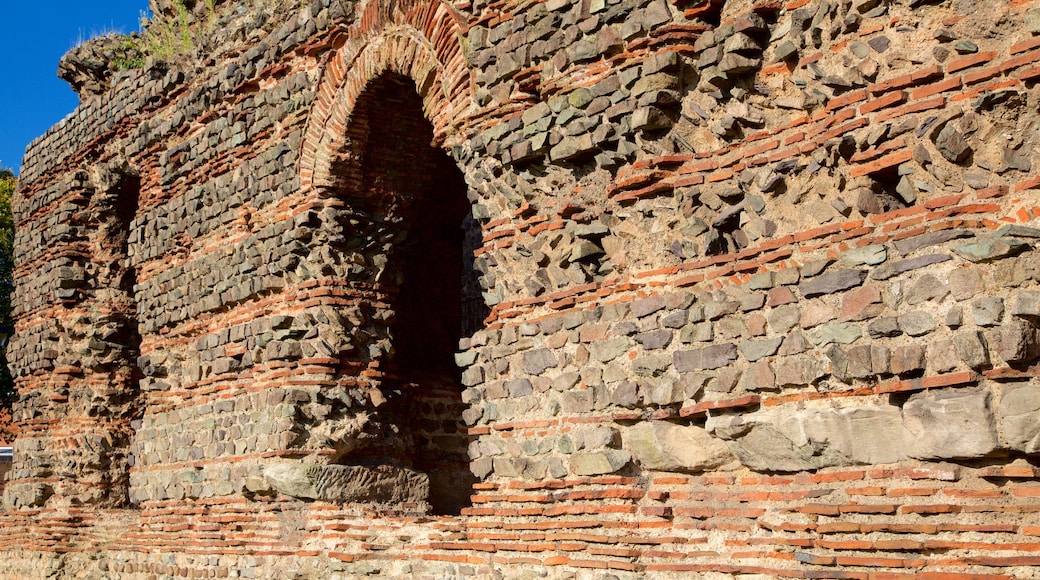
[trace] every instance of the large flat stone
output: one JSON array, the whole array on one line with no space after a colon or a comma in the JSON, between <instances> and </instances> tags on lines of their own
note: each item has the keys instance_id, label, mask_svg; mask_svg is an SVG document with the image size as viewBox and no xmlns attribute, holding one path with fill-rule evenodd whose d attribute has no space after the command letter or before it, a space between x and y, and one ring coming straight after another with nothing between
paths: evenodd
<instances>
[{"instance_id":1,"label":"large flat stone","mask_svg":"<svg viewBox=\"0 0 1040 580\"><path fill-rule=\"evenodd\" d=\"M952 390L946 392L921 394L910 399L904 406L903 412L906 428L912 434L909 455L919 459L963 459L983 457L996 450L999 446L994 415L989 405L990 395L988 390Z\"/></svg>"},{"instance_id":2,"label":"large flat stone","mask_svg":"<svg viewBox=\"0 0 1040 580\"><path fill-rule=\"evenodd\" d=\"M286 495L298 498L336 502L411 503L427 502L429 495L429 477L425 474L408 469L386 465L368 466L323 465L287 460L266 464L263 469L263 476L273 488Z\"/></svg>"},{"instance_id":3,"label":"large flat stone","mask_svg":"<svg viewBox=\"0 0 1040 580\"><path fill-rule=\"evenodd\" d=\"M570 469L573 474L581 476L604 475L616 472L626 465L631 459L631 455L628 451L611 449L592 452L577 453L572 456L570 462Z\"/></svg>"},{"instance_id":4,"label":"large flat stone","mask_svg":"<svg viewBox=\"0 0 1040 580\"><path fill-rule=\"evenodd\" d=\"M699 370L712 370L728 365L737 359L737 345L727 343L688 351L678 351L672 354L675 369L680 372L691 372Z\"/></svg>"},{"instance_id":5,"label":"large flat stone","mask_svg":"<svg viewBox=\"0 0 1040 580\"><path fill-rule=\"evenodd\" d=\"M736 462L736 458L722 441L712 436L705 430L699 427L678 425L662 421L649 421L640 423L625 430L622 434L624 447L647 469L690 473L711 470Z\"/></svg>"},{"instance_id":6,"label":"large flat stone","mask_svg":"<svg viewBox=\"0 0 1040 580\"><path fill-rule=\"evenodd\" d=\"M798 287L800 293L806 298L834 293L861 285L868 275L867 271L859 270L838 270L838 271L826 273L802 283Z\"/></svg>"}]
</instances>

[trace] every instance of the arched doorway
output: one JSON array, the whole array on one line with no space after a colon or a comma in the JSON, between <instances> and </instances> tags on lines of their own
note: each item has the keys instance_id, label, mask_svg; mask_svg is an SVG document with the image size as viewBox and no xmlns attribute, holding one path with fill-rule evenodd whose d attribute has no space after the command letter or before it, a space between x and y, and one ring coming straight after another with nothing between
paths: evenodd
<instances>
[{"instance_id":1,"label":"arched doorway","mask_svg":"<svg viewBox=\"0 0 1040 580\"><path fill-rule=\"evenodd\" d=\"M424 115L423 102L410 78L388 72L370 82L358 99L346 131L347 154L332 166L340 181L338 196L367 222L359 226L373 242L365 251L371 263L372 280L389 298L388 311L375 314L385 321L370 362L379 369L379 387L387 399L379 409L379 424L394 426L393 444L371 447L371 453L395 455L390 460L430 476L430 504L435 513L456 513L469 502L473 477L469 469L467 430L462 420L461 372L454 359L461 338L480 328L486 313L472 266L474 244L479 238L479 228L471 218L464 177L450 156L433 145L433 128ZM344 461L363 463L383 463L389 458L355 456Z\"/></svg>"}]
</instances>

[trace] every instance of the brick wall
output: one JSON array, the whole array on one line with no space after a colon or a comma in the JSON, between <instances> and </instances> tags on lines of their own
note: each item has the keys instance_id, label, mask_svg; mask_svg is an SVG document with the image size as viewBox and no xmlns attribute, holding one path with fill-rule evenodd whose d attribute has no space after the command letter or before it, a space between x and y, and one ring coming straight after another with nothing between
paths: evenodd
<instances>
[{"instance_id":1,"label":"brick wall","mask_svg":"<svg viewBox=\"0 0 1040 580\"><path fill-rule=\"evenodd\" d=\"M1040 177L1040 9L1035 2L595 2L353 3L321 0L311 3L221 3L214 17L194 20L200 51L180 61L122 73L27 150L17 200L16 332L8 351L21 397L14 413L21 430L1 516L7 576L230 577L543 577L1033 578L1040 563L1040 287Z\"/></svg>"}]
</instances>

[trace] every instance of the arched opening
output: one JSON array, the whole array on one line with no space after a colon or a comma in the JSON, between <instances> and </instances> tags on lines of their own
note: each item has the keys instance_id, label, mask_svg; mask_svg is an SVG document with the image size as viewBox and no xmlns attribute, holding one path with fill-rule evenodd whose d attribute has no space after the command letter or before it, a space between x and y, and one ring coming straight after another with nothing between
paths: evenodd
<instances>
[{"instance_id":1,"label":"arched opening","mask_svg":"<svg viewBox=\"0 0 1040 580\"><path fill-rule=\"evenodd\" d=\"M368 223L360 226L374 242L366 252L374 267L371 280L389 295L387 311L375 314L386 322L375 342L383 343L369 363L379 369L379 387L388 401L379 407L379 424L392 428L393 445L373 446L365 453L342 459L351 463L393 463L425 473L429 478L431 507L435 513L457 513L468 504L474 479L469 469L468 447L470 439L462 417L461 372L455 360L460 338L480 328L486 313L472 266L475 239L479 240L479 228L471 218L464 177L452 159L433 144L433 128L424 115L422 100L410 78L387 73L371 82L357 101L347 130L348 156L335 164L341 199Z\"/></svg>"}]
</instances>

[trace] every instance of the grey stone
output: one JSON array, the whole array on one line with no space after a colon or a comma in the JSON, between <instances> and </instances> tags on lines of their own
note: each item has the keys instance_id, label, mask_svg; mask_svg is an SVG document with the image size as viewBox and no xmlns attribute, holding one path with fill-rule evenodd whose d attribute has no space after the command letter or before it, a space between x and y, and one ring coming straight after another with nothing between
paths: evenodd
<instances>
[{"instance_id":1,"label":"grey stone","mask_svg":"<svg viewBox=\"0 0 1040 580\"><path fill-rule=\"evenodd\" d=\"M957 300L963 300L977 296L983 289L984 285L980 271L977 268L971 267L969 268L958 268L951 271L949 275L949 283L952 296Z\"/></svg>"},{"instance_id":2,"label":"grey stone","mask_svg":"<svg viewBox=\"0 0 1040 580\"><path fill-rule=\"evenodd\" d=\"M935 140L936 146L943 157L952 163L959 164L967 160L971 156L973 152L964 137L956 128L952 123L948 123L939 133Z\"/></svg>"},{"instance_id":3,"label":"grey stone","mask_svg":"<svg viewBox=\"0 0 1040 580\"><path fill-rule=\"evenodd\" d=\"M808 298L815 296L829 294L861 285L867 276L867 272L860 270L841 270L827 273L798 285L799 290L803 297Z\"/></svg>"},{"instance_id":4,"label":"grey stone","mask_svg":"<svg viewBox=\"0 0 1040 580\"><path fill-rule=\"evenodd\" d=\"M1036 291L1019 291L1015 297L1010 313L1014 316L1034 322L1040 322L1040 292Z\"/></svg>"},{"instance_id":5,"label":"grey stone","mask_svg":"<svg viewBox=\"0 0 1040 580\"><path fill-rule=\"evenodd\" d=\"M560 403L563 410L567 413L586 413L594 410L594 403L593 392L589 390L572 390L561 394L560 399Z\"/></svg>"},{"instance_id":6,"label":"grey stone","mask_svg":"<svg viewBox=\"0 0 1040 580\"><path fill-rule=\"evenodd\" d=\"M821 326L810 333L810 339L817 347L823 347L832 344L850 344L862 337L862 330L858 324L847 322L833 322Z\"/></svg>"},{"instance_id":7,"label":"grey stone","mask_svg":"<svg viewBox=\"0 0 1040 580\"><path fill-rule=\"evenodd\" d=\"M776 337L774 338L759 340L751 340L742 342L739 347L741 354L750 362L755 362L763 358L774 355L778 350L783 341L783 337Z\"/></svg>"},{"instance_id":8,"label":"grey stone","mask_svg":"<svg viewBox=\"0 0 1040 580\"><path fill-rule=\"evenodd\" d=\"M591 241L582 239L574 245L568 259L571 262L576 262L590 257L605 254L603 248Z\"/></svg>"},{"instance_id":9,"label":"grey stone","mask_svg":"<svg viewBox=\"0 0 1040 580\"><path fill-rule=\"evenodd\" d=\"M714 433L724 440L731 451L744 466L753 470L764 471L794 472L820 468L820 462L808 442L799 444L788 437L776 426L766 421L760 421L755 418L745 417L722 417L713 428Z\"/></svg>"},{"instance_id":10,"label":"grey stone","mask_svg":"<svg viewBox=\"0 0 1040 580\"><path fill-rule=\"evenodd\" d=\"M779 61L786 61L798 55L798 47L793 43L791 41L785 40L774 50L774 56Z\"/></svg>"},{"instance_id":11,"label":"grey stone","mask_svg":"<svg viewBox=\"0 0 1040 580\"><path fill-rule=\"evenodd\" d=\"M954 46L954 50L961 54L972 54L978 52L979 48L977 44L969 40L962 40L957 42Z\"/></svg>"},{"instance_id":12,"label":"grey stone","mask_svg":"<svg viewBox=\"0 0 1040 580\"><path fill-rule=\"evenodd\" d=\"M610 362L629 350L630 346L629 339L622 337L612 339L597 341L590 345L591 354L594 359L602 363Z\"/></svg>"},{"instance_id":13,"label":"grey stone","mask_svg":"<svg viewBox=\"0 0 1040 580\"><path fill-rule=\"evenodd\" d=\"M803 264L799 270L802 277L805 278L815 277L825 271L834 261L830 259L821 259L817 260L812 260Z\"/></svg>"},{"instance_id":14,"label":"grey stone","mask_svg":"<svg viewBox=\"0 0 1040 580\"><path fill-rule=\"evenodd\" d=\"M909 259L902 260L885 264L872 271L871 278L878 280L886 280L903 273L952 259L949 255L932 254Z\"/></svg>"},{"instance_id":15,"label":"grey stone","mask_svg":"<svg viewBox=\"0 0 1040 580\"><path fill-rule=\"evenodd\" d=\"M737 359L737 348L735 344L728 343L726 344L714 345L699 349L684 351L676 351L673 355L675 369L680 372L690 372L700 370L712 370L728 365Z\"/></svg>"},{"instance_id":16,"label":"grey stone","mask_svg":"<svg viewBox=\"0 0 1040 580\"><path fill-rule=\"evenodd\" d=\"M649 356L637 357L632 364L633 372L641 376L656 376L669 368L672 363L672 357L665 355L660 356Z\"/></svg>"},{"instance_id":17,"label":"grey stone","mask_svg":"<svg viewBox=\"0 0 1040 580\"><path fill-rule=\"evenodd\" d=\"M699 427L678 425L662 421L646 421L624 430L622 434L624 448L630 451L635 459L646 469L673 472L694 473L712 470L735 464L736 458L722 441L712 436L705 430Z\"/></svg>"},{"instance_id":18,"label":"grey stone","mask_svg":"<svg viewBox=\"0 0 1040 580\"><path fill-rule=\"evenodd\" d=\"M770 327L774 332L783 333L789 330L799 324L801 313L797 306L790 305L773 308L768 314L767 317Z\"/></svg>"},{"instance_id":19,"label":"grey stone","mask_svg":"<svg viewBox=\"0 0 1040 580\"><path fill-rule=\"evenodd\" d=\"M745 466L755 470L780 471L799 471L841 465L891 463L906 459L907 433L902 427L899 407L878 406L841 409L820 409L788 411L764 411L738 417L725 417L709 421L709 428L722 438Z\"/></svg>"},{"instance_id":20,"label":"grey stone","mask_svg":"<svg viewBox=\"0 0 1040 580\"><path fill-rule=\"evenodd\" d=\"M653 350L664 348L671 342L673 334L672 330L658 330L635 335L635 340L642 345L644 349Z\"/></svg>"},{"instance_id":21,"label":"grey stone","mask_svg":"<svg viewBox=\"0 0 1040 580\"><path fill-rule=\"evenodd\" d=\"M1040 357L1040 337L1036 328L1030 324L1017 318L1012 318L996 329L988 336L993 338L987 341L991 344L993 352L1008 364L1017 365L1031 362Z\"/></svg>"},{"instance_id":22,"label":"grey stone","mask_svg":"<svg viewBox=\"0 0 1040 580\"><path fill-rule=\"evenodd\" d=\"M427 502L429 495L429 479L427 475L407 469L387 465L371 466L321 465L287 460L270 463L263 466L263 474L268 483L279 492L292 497L344 503L353 502L395 503L413 502L418 503Z\"/></svg>"},{"instance_id":23,"label":"grey stone","mask_svg":"<svg viewBox=\"0 0 1040 580\"><path fill-rule=\"evenodd\" d=\"M902 426L900 408L893 406L865 406L837 409L819 409L804 411L797 414L798 424L818 456L820 464L841 465L894 463L905 459L908 434Z\"/></svg>"},{"instance_id":24,"label":"grey stone","mask_svg":"<svg viewBox=\"0 0 1040 580\"><path fill-rule=\"evenodd\" d=\"M629 408L635 407L639 402L638 385L635 381L626 380L618 384L614 389L611 396L612 403L619 406Z\"/></svg>"},{"instance_id":25,"label":"grey stone","mask_svg":"<svg viewBox=\"0 0 1040 580\"><path fill-rule=\"evenodd\" d=\"M957 245L952 250L962 257L972 262L979 263L989 262L1017 255L1031 248L1029 243L1014 238L1001 238L997 239L981 241L976 243Z\"/></svg>"},{"instance_id":26,"label":"grey stone","mask_svg":"<svg viewBox=\"0 0 1040 580\"><path fill-rule=\"evenodd\" d=\"M1040 8L1032 8L1023 15L1023 22L1025 29L1034 35L1040 35Z\"/></svg>"},{"instance_id":27,"label":"grey stone","mask_svg":"<svg viewBox=\"0 0 1040 580\"><path fill-rule=\"evenodd\" d=\"M620 439L620 434L617 428L610 426L597 426L580 433L580 439L579 448L591 451L611 447L616 447Z\"/></svg>"},{"instance_id":28,"label":"grey stone","mask_svg":"<svg viewBox=\"0 0 1040 580\"><path fill-rule=\"evenodd\" d=\"M475 362L479 353L474 350L454 354L454 356L456 363L459 367L467 367L472 366Z\"/></svg>"},{"instance_id":29,"label":"grey stone","mask_svg":"<svg viewBox=\"0 0 1040 580\"><path fill-rule=\"evenodd\" d=\"M939 326L934 316L930 313L922 311L913 311L902 314L898 318L899 328L908 335L913 337L922 336L933 331Z\"/></svg>"},{"instance_id":30,"label":"grey stone","mask_svg":"<svg viewBox=\"0 0 1040 580\"><path fill-rule=\"evenodd\" d=\"M527 379L515 379L506 382L506 388L510 397L518 397L530 395L533 393L533 387L531 381Z\"/></svg>"},{"instance_id":31,"label":"grey stone","mask_svg":"<svg viewBox=\"0 0 1040 580\"><path fill-rule=\"evenodd\" d=\"M939 301L949 293L949 289L946 283L941 281L933 275L929 274L925 274L918 279L911 287L904 300L907 304L912 305L927 301Z\"/></svg>"},{"instance_id":32,"label":"grey stone","mask_svg":"<svg viewBox=\"0 0 1040 580\"><path fill-rule=\"evenodd\" d=\"M752 364L743 375L742 385L744 389L749 391L766 390L771 390L775 388L775 375L770 364L764 360Z\"/></svg>"},{"instance_id":33,"label":"grey stone","mask_svg":"<svg viewBox=\"0 0 1040 580\"><path fill-rule=\"evenodd\" d=\"M1018 237L1031 238L1035 239L1040 238L1040 229L1021 225L1019 224L1007 224L997 229L994 234L999 237Z\"/></svg>"},{"instance_id":34,"label":"grey stone","mask_svg":"<svg viewBox=\"0 0 1040 580\"><path fill-rule=\"evenodd\" d=\"M713 326L709 321L697 324L690 324L684 327L680 333L680 341L685 344L689 344L695 342L708 342L712 340L714 336Z\"/></svg>"},{"instance_id":35,"label":"grey stone","mask_svg":"<svg viewBox=\"0 0 1040 580\"><path fill-rule=\"evenodd\" d=\"M776 385L780 387L798 387L812 384L827 374L829 364L823 360L814 356L804 355L800 356L789 356L774 363Z\"/></svg>"},{"instance_id":36,"label":"grey stone","mask_svg":"<svg viewBox=\"0 0 1040 580\"><path fill-rule=\"evenodd\" d=\"M843 264L848 267L854 267L864 265L875 265L880 264L887 259L887 250L884 245L877 244L857 248L844 252L840 255L840 259Z\"/></svg>"},{"instance_id":37,"label":"grey stone","mask_svg":"<svg viewBox=\"0 0 1040 580\"><path fill-rule=\"evenodd\" d=\"M1004 312L1004 302L1002 298L998 297L984 297L976 300L972 302L972 312L975 323L980 326L994 326L1000 323Z\"/></svg>"},{"instance_id":38,"label":"grey stone","mask_svg":"<svg viewBox=\"0 0 1040 580\"><path fill-rule=\"evenodd\" d=\"M642 318L658 311L665 307L666 303L663 297L657 295L643 299L638 299L631 302L630 307L630 312L637 318Z\"/></svg>"},{"instance_id":39,"label":"grey stone","mask_svg":"<svg viewBox=\"0 0 1040 580\"><path fill-rule=\"evenodd\" d=\"M795 330L786 335L778 354L785 356L803 353L810 348L810 344L801 332Z\"/></svg>"},{"instance_id":40,"label":"grey stone","mask_svg":"<svg viewBox=\"0 0 1040 580\"><path fill-rule=\"evenodd\" d=\"M558 376L551 381L551 387L556 391L561 392L569 390L579 382L581 378L578 372L567 372Z\"/></svg>"},{"instance_id":41,"label":"grey stone","mask_svg":"<svg viewBox=\"0 0 1040 580\"><path fill-rule=\"evenodd\" d=\"M965 230L950 229L930 232L896 241L894 243L895 248L901 255L905 256L917 250L944 243L956 239L970 237L974 235L971 231Z\"/></svg>"},{"instance_id":42,"label":"grey stone","mask_svg":"<svg viewBox=\"0 0 1040 580\"><path fill-rule=\"evenodd\" d=\"M685 385L668 377L646 383L643 389L645 398L651 403L656 405L665 406L682 402L686 399L686 392Z\"/></svg>"},{"instance_id":43,"label":"grey stone","mask_svg":"<svg viewBox=\"0 0 1040 580\"><path fill-rule=\"evenodd\" d=\"M607 475L616 472L631 461L631 455L628 451L608 449L596 452L582 452L572 455L570 461L570 470L572 474L579 476Z\"/></svg>"},{"instance_id":44,"label":"grey stone","mask_svg":"<svg viewBox=\"0 0 1040 580\"><path fill-rule=\"evenodd\" d=\"M523 371L532 375L541 375L546 369L555 367L559 364L555 356L551 350L544 348L530 351L524 353L523 358Z\"/></svg>"},{"instance_id":45,"label":"grey stone","mask_svg":"<svg viewBox=\"0 0 1040 580\"><path fill-rule=\"evenodd\" d=\"M945 373L955 370L960 364L960 357L956 351L953 340L940 340L928 343L926 358L929 370L938 373Z\"/></svg>"},{"instance_id":46,"label":"grey stone","mask_svg":"<svg viewBox=\"0 0 1040 580\"><path fill-rule=\"evenodd\" d=\"M877 36L867 41L868 45L878 53L883 53L889 48L891 40L884 36Z\"/></svg>"},{"instance_id":47,"label":"grey stone","mask_svg":"<svg viewBox=\"0 0 1040 580\"><path fill-rule=\"evenodd\" d=\"M1015 450L1032 454L1040 453L1040 385L1030 384L1005 387L998 410L1003 435L1009 446Z\"/></svg>"},{"instance_id":48,"label":"grey stone","mask_svg":"<svg viewBox=\"0 0 1040 580\"><path fill-rule=\"evenodd\" d=\"M925 369L926 349L924 345L916 344L912 344L893 348L891 353L890 364L890 370L892 374L901 375L909 373L915 373Z\"/></svg>"},{"instance_id":49,"label":"grey stone","mask_svg":"<svg viewBox=\"0 0 1040 580\"><path fill-rule=\"evenodd\" d=\"M958 356L969 367L977 370L989 365L990 361L989 355L982 333L971 331L962 331L955 334L953 338L954 346Z\"/></svg>"},{"instance_id":50,"label":"grey stone","mask_svg":"<svg viewBox=\"0 0 1040 580\"><path fill-rule=\"evenodd\" d=\"M684 309L665 316L661 317L661 325L666 328L677 329L681 328L686 324L687 318L687 313Z\"/></svg>"},{"instance_id":51,"label":"grey stone","mask_svg":"<svg viewBox=\"0 0 1040 580\"><path fill-rule=\"evenodd\" d=\"M989 404L990 394L988 390L951 390L938 393L925 393L912 397L904 406L903 412L905 425L912 436L909 456L920 459L963 459L983 457L997 449L999 444L995 426L995 418Z\"/></svg>"}]
</instances>

